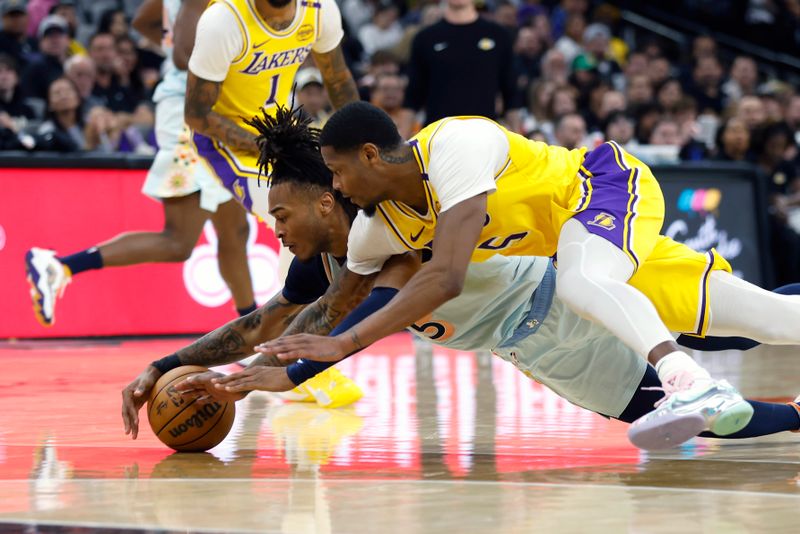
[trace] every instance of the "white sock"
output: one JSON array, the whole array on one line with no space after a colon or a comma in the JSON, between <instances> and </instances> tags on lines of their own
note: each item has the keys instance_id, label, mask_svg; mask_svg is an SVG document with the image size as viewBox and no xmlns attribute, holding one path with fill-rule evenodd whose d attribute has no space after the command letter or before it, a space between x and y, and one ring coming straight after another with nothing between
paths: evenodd
<instances>
[{"instance_id":1,"label":"white sock","mask_svg":"<svg viewBox=\"0 0 800 534\"><path fill-rule=\"evenodd\" d=\"M670 378L683 371L688 372L694 379L695 386L698 382L707 380L711 381L712 379L708 372L700 366L686 353L680 351L676 351L667 355L658 361L655 368L662 383L666 383Z\"/></svg>"}]
</instances>

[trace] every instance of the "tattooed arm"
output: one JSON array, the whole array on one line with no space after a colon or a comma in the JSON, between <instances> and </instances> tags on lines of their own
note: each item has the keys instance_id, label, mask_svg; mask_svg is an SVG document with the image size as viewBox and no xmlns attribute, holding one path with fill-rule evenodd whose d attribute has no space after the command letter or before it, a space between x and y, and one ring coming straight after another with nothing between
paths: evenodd
<instances>
[{"instance_id":1,"label":"tattooed arm","mask_svg":"<svg viewBox=\"0 0 800 534\"><path fill-rule=\"evenodd\" d=\"M208 367L233 362L253 354L255 345L278 336L295 318L305 305L290 303L279 293L266 304L257 310L243 317L236 319L204 336L190 345L176 352L182 365L197 365ZM276 359L267 359L262 365L286 365L286 363Z\"/></svg>"},{"instance_id":2,"label":"tattooed arm","mask_svg":"<svg viewBox=\"0 0 800 534\"><path fill-rule=\"evenodd\" d=\"M229 147L256 153L258 149L254 134L238 125L233 121L211 110L218 99L222 82L215 82L199 78L189 70L187 84L187 91L184 110L186 123L193 130L203 135L220 141Z\"/></svg>"},{"instance_id":3,"label":"tattooed arm","mask_svg":"<svg viewBox=\"0 0 800 534\"><path fill-rule=\"evenodd\" d=\"M321 74L331 102L336 110L348 103L360 100L356 83L351 73L346 64L342 50L340 45L329 52L325 53L312 53L315 63L319 69Z\"/></svg>"}]
</instances>

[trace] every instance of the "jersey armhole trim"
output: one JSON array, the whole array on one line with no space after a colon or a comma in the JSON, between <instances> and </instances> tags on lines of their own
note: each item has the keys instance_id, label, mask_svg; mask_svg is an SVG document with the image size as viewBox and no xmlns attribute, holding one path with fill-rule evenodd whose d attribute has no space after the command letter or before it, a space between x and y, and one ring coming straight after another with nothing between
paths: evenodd
<instances>
[{"instance_id":1,"label":"jersey armhole trim","mask_svg":"<svg viewBox=\"0 0 800 534\"><path fill-rule=\"evenodd\" d=\"M223 0L218 3L227 7L234 16L239 27L240 33L242 36L242 48L238 55L231 61L231 64L239 63L246 55L250 45L248 34L246 30L246 26L241 16L234 7L224 0Z\"/></svg>"}]
</instances>

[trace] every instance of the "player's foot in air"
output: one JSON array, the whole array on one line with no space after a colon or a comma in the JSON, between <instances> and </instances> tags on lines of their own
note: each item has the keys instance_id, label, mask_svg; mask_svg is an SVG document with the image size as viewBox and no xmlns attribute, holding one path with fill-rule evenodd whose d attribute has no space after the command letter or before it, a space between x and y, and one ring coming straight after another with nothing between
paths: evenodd
<instances>
[{"instance_id":1,"label":"player's foot in air","mask_svg":"<svg viewBox=\"0 0 800 534\"><path fill-rule=\"evenodd\" d=\"M753 414L753 408L734 387L724 380L701 381L697 386L692 383L692 378L684 374L668 382L664 387L665 397L658 402L655 410L641 417L632 424L628 432L629 439L635 446L647 450L657 450L677 446L704 431L709 431L720 436L732 434L741 430L748 424Z\"/></svg>"},{"instance_id":2,"label":"player's foot in air","mask_svg":"<svg viewBox=\"0 0 800 534\"><path fill-rule=\"evenodd\" d=\"M31 287L31 295L34 312L39 322L44 326L52 326L55 321L55 307L57 299L62 296L66 286L72 280L68 271L62 263L57 259L54 251L37 248L32 248L26 253L25 262L27 279Z\"/></svg>"},{"instance_id":3,"label":"player's foot in air","mask_svg":"<svg viewBox=\"0 0 800 534\"><path fill-rule=\"evenodd\" d=\"M354 381L343 374L337 368L331 367L321 373L303 383L300 387L304 387L315 398L318 405L324 408L336 408L349 405L359 400L363 395L363 391Z\"/></svg>"}]
</instances>

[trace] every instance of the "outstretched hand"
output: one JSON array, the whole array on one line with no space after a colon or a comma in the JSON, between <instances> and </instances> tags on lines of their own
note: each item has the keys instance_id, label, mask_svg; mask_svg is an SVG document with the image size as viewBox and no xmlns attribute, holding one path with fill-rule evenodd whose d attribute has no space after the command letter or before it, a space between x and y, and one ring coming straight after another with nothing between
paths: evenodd
<instances>
[{"instance_id":1,"label":"outstretched hand","mask_svg":"<svg viewBox=\"0 0 800 534\"><path fill-rule=\"evenodd\" d=\"M240 400L245 397L249 390L232 393L216 387L213 380L226 376L220 373L212 371L202 373L191 376L177 384L175 387L181 394L192 397L196 397L198 402L203 403L208 403L214 401L227 402Z\"/></svg>"},{"instance_id":2,"label":"outstretched hand","mask_svg":"<svg viewBox=\"0 0 800 534\"><path fill-rule=\"evenodd\" d=\"M282 360L308 359L313 361L328 362L337 362L344 358L349 352L340 336L331 337L306 334L297 334L278 338L255 347L256 351L262 354L275 356Z\"/></svg>"},{"instance_id":3,"label":"outstretched hand","mask_svg":"<svg viewBox=\"0 0 800 534\"><path fill-rule=\"evenodd\" d=\"M139 423L139 412L142 406L147 402L151 391L156 382L161 377L161 372L152 366L148 366L137 378L122 390L122 417L126 436L130 434L132 439L136 439L138 435Z\"/></svg>"},{"instance_id":4,"label":"outstretched hand","mask_svg":"<svg viewBox=\"0 0 800 534\"><path fill-rule=\"evenodd\" d=\"M283 367L253 366L236 373L225 376L214 377L211 381L217 391L229 395L234 395L255 390L278 392L287 391L292 389L296 386L289 378L285 368Z\"/></svg>"}]
</instances>

